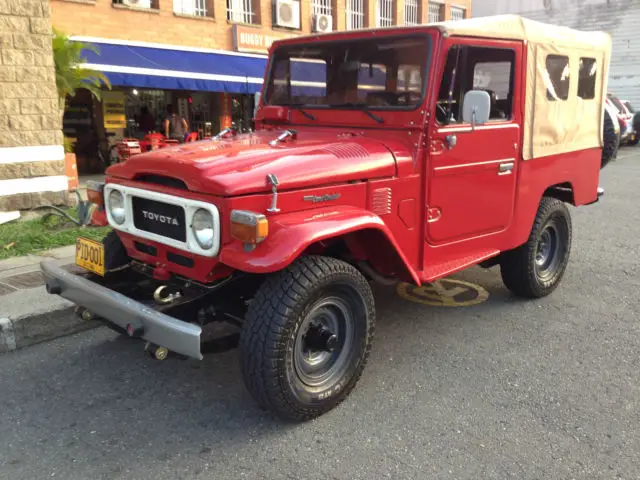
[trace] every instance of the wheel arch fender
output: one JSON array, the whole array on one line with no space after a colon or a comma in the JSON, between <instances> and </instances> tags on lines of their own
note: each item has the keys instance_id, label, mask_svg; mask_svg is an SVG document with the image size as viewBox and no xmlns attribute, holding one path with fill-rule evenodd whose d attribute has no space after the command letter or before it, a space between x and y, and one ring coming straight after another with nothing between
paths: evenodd
<instances>
[{"instance_id":1,"label":"wheel arch fender","mask_svg":"<svg viewBox=\"0 0 640 480\"><path fill-rule=\"evenodd\" d=\"M355 207L342 207L338 206L279 215L269 222L269 234L266 239L250 251L245 250L241 242L235 241L223 247L220 254L221 263L238 270L250 273L273 273L287 267L298 257L321 246L324 242L341 240L349 251L359 257L368 252L362 237L369 233L376 235L378 240L382 240L393 252L394 260L398 262L404 270L403 274L420 285L419 277L401 250L392 233L380 217L366 210Z\"/></svg>"}]
</instances>

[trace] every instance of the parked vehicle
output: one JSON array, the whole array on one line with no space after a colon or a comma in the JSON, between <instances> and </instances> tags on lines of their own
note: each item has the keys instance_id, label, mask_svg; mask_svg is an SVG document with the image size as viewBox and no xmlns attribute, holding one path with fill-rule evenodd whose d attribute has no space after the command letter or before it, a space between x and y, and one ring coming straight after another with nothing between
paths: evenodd
<instances>
[{"instance_id":1,"label":"parked vehicle","mask_svg":"<svg viewBox=\"0 0 640 480\"><path fill-rule=\"evenodd\" d=\"M629 144L636 145L638 139L633 126L633 115L615 94L607 93L608 100L617 110L617 117L620 125L621 133L621 144Z\"/></svg>"},{"instance_id":2,"label":"parked vehicle","mask_svg":"<svg viewBox=\"0 0 640 480\"><path fill-rule=\"evenodd\" d=\"M101 244L80 238L77 243L77 263L88 271L78 276L46 260L41 265L48 291L77 303L84 318L99 318L120 333L148 341L146 350L159 360L173 354L196 358L237 343L244 382L259 404L288 419L307 420L334 408L350 394L364 370L372 345L377 314L370 282L428 284L473 265L499 266L505 287L525 299L548 296L559 286L568 265L573 235L569 204L577 207L597 203L602 150L600 124L605 101L604 80L608 75L611 41L606 33L575 31L511 15L406 27L339 32L280 40L272 46L254 132L242 134L230 128L211 140L142 153L109 168L105 185L92 185L91 198L105 209L113 230ZM231 336L204 343L209 325L224 321L239 329ZM568 64L583 59L586 75L568 75Z\"/></svg>"},{"instance_id":3,"label":"parked vehicle","mask_svg":"<svg viewBox=\"0 0 640 480\"><path fill-rule=\"evenodd\" d=\"M625 101L621 102L626 106L628 110L633 116L632 121L632 125L635 136L634 141L632 144L636 145L640 140L640 112L635 109L629 101L625 100Z\"/></svg>"}]
</instances>

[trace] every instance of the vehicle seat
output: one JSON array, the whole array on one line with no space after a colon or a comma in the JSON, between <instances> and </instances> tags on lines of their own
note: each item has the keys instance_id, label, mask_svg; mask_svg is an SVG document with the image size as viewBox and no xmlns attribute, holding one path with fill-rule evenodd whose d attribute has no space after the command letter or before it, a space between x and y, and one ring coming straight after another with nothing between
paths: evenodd
<instances>
[{"instance_id":1,"label":"vehicle seat","mask_svg":"<svg viewBox=\"0 0 640 480\"><path fill-rule=\"evenodd\" d=\"M484 89L489 94L490 98L490 119L505 119L506 115L498 106L498 100L497 95L494 90Z\"/></svg>"}]
</instances>

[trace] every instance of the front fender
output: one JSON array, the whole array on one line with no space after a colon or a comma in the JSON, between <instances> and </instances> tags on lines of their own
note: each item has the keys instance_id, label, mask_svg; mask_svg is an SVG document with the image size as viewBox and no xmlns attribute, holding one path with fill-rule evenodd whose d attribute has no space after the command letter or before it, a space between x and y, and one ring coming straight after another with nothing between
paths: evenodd
<instances>
[{"instance_id":1,"label":"front fender","mask_svg":"<svg viewBox=\"0 0 640 480\"><path fill-rule=\"evenodd\" d=\"M251 273L269 273L281 270L290 264L308 247L316 242L365 229L375 229L381 231L387 238L417 284L420 282L415 270L411 267L388 228L379 216L361 208L346 206L338 206L315 209L311 211L295 212L274 217L269 221L269 236L252 251L245 251L242 244L236 241L223 247L220 254L220 262L235 269Z\"/></svg>"}]
</instances>

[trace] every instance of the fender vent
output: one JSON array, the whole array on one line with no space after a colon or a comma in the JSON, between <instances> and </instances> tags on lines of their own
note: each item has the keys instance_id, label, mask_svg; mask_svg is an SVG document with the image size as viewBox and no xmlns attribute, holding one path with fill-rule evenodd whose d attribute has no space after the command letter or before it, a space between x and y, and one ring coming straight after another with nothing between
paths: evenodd
<instances>
[{"instance_id":1,"label":"fender vent","mask_svg":"<svg viewBox=\"0 0 640 480\"><path fill-rule=\"evenodd\" d=\"M372 194L372 210L374 214L381 215L386 215L391 213L392 196L392 192L390 187L375 189Z\"/></svg>"},{"instance_id":2,"label":"fender vent","mask_svg":"<svg viewBox=\"0 0 640 480\"><path fill-rule=\"evenodd\" d=\"M369 156L368 152L364 147L357 143L342 143L344 144L330 145L322 149L326 152L334 155L338 158L345 159L353 159L366 158Z\"/></svg>"}]
</instances>

